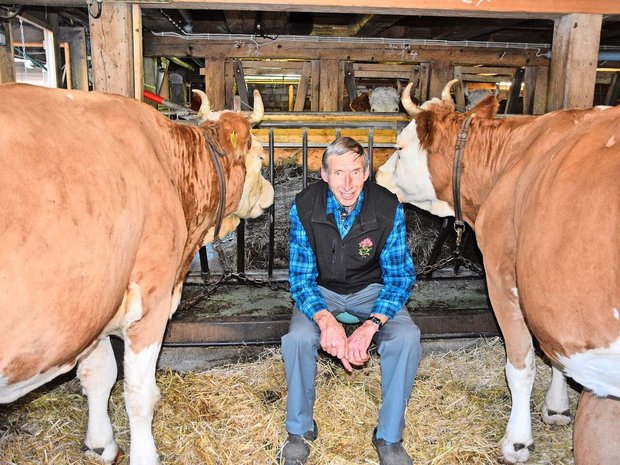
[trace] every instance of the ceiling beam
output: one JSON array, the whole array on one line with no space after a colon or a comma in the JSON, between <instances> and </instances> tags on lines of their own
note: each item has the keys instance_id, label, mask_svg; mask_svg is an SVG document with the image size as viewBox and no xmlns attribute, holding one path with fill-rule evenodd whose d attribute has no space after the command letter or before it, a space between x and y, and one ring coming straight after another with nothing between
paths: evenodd
<instances>
[{"instance_id":1,"label":"ceiling beam","mask_svg":"<svg viewBox=\"0 0 620 465\"><path fill-rule=\"evenodd\" d=\"M371 37L379 35L384 31L398 22L404 16L400 15L357 15L353 21L348 25L348 36L367 36Z\"/></svg>"},{"instance_id":2,"label":"ceiling beam","mask_svg":"<svg viewBox=\"0 0 620 465\"><path fill-rule=\"evenodd\" d=\"M620 2L616 0L599 0L595 1L573 0L538 0L534 3L530 0L492 1L436 0L366 0L362 7L359 0L291 0L285 3L280 0L175 0L136 0L142 8L177 8L258 11L318 12L335 13L378 14L438 16L494 17L529 18L535 17L553 19L559 16L573 13L592 14L620 14ZM84 6L84 0L22 0L20 4L28 5L61 6Z\"/></svg>"},{"instance_id":3,"label":"ceiling beam","mask_svg":"<svg viewBox=\"0 0 620 465\"><path fill-rule=\"evenodd\" d=\"M502 20L501 25L493 22L476 20L473 24L460 20L455 20L441 27L432 27L432 39L437 40L475 40L488 34L516 25L521 24L523 21L519 19L513 20Z\"/></svg>"},{"instance_id":4,"label":"ceiling beam","mask_svg":"<svg viewBox=\"0 0 620 465\"><path fill-rule=\"evenodd\" d=\"M257 13L254 11L236 11L224 10L224 14L229 33L234 34L251 34L255 33Z\"/></svg>"}]
</instances>

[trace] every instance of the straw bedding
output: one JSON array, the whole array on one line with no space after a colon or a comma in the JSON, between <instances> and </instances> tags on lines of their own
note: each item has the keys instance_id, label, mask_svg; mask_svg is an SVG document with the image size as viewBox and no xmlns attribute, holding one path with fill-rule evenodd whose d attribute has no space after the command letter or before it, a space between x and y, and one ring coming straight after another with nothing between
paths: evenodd
<instances>
[{"instance_id":1,"label":"straw bedding","mask_svg":"<svg viewBox=\"0 0 620 465\"><path fill-rule=\"evenodd\" d=\"M275 464L275 456L286 435L284 421L286 387L279 349L265 349L259 360L200 372L181 373L170 371L158 371L157 376L162 398L155 415L153 429L163 465L214 464ZM407 413L404 443L415 464L438 465L469 465L498 463L497 445L502 437L509 412L509 392L503 376L504 350L501 339L490 339L466 350L430 354L423 358ZM44 388L8 406L0 406L0 465L57 464L66 465L95 463L84 459L80 452L87 419L86 403L77 380L72 380L54 388ZM377 464L377 457L370 443L370 435L375 423L380 402L380 377L378 357L375 353L367 366L349 375L336 363L326 356L320 356L317 380L317 398L315 418L319 426L319 437L314 444L309 465ZM529 464L546 465L573 465L571 445L572 427L548 427L539 420L539 414L550 377L550 369L539 360L532 402L535 448ZM119 443L128 452L129 430L122 399L122 382L117 382L110 403L110 413ZM574 413L577 393L571 390L571 409Z\"/></svg>"}]
</instances>

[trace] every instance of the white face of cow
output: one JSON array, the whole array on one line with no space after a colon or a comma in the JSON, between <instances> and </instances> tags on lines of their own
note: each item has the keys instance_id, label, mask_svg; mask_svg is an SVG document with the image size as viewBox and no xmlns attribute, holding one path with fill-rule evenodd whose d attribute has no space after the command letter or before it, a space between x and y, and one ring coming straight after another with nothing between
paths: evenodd
<instances>
[{"instance_id":1,"label":"white face of cow","mask_svg":"<svg viewBox=\"0 0 620 465\"><path fill-rule=\"evenodd\" d=\"M420 147L420 142L417 135L415 120L412 120L409 124L397 137L397 149L391 156L386 163L379 168L376 177L377 183L397 195L400 202L412 204L433 214L442 217L454 215L454 211L447 202L438 199L432 183L427 161L428 153Z\"/></svg>"},{"instance_id":2,"label":"white face of cow","mask_svg":"<svg viewBox=\"0 0 620 465\"><path fill-rule=\"evenodd\" d=\"M386 87L378 87L369 92L369 100L371 112L399 112L399 106L400 96L396 88Z\"/></svg>"},{"instance_id":3,"label":"white face of cow","mask_svg":"<svg viewBox=\"0 0 620 465\"><path fill-rule=\"evenodd\" d=\"M231 214L223 218L222 224L220 230L220 237L223 237L236 229L240 222L240 218L255 218L261 215L265 210L271 206L274 200L274 191L273 187L262 175L261 170L264 157L264 151L262 145L258 139L252 135L252 142L251 147L245 157L246 174L243 187L242 193L237 210ZM205 245L213 241L214 237L214 228L211 228L207 233L203 242Z\"/></svg>"}]
</instances>

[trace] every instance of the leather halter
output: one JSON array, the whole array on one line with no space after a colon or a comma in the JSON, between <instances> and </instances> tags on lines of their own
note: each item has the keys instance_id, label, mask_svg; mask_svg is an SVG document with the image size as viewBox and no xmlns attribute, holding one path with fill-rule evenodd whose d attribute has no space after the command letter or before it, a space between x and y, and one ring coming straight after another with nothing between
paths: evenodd
<instances>
[{"instance_id":1,"label":"leather halter","mask_svg":"<svg viewBox=\"0 0 620 465\"><path fill-rule=\"evenodd\" d=\"M455 214L454 228L457 235L456 240L456 245L460 250L463 232L465 228L465 224L462 218L462 214L460 198L460 182L462 167L462 159L464 151L468 138L470 125L472 120L475 115L473 114L465 119L460 127L455 147L455 151L453 169L452 190Z\"/></svg>"},{"instance_id":2,"label":"leather halter","mask_svg":"<svg viewBox=\"0 0 620 465\"><path fill-rule=\"evenodd\" d=\"M219 159L219 158L224 156L207 137L204 133L203 135L205 142L209 149L211 157L215 166L218 178L220 199L217 210L214 231L214 241L219 241L219 235L224 215L226 202L226 185L223 168Z\"/></svg>"}]
</instances>

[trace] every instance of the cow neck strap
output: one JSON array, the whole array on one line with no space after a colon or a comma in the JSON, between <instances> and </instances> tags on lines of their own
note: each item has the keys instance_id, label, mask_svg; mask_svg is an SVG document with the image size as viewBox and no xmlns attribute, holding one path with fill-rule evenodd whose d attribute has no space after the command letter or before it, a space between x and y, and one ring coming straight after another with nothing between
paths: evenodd
<instances>
[{"instance_id":1,"label":"cow neck strap","mask_svg":"<svg viewBox=\"0 0 620 465\"><path fill-rule=\"evenodd\" d=\"M470 125L474 115L472 114L465 119L460 127L455 147L455 151L453 169L453 174L452 191L454 204L455 216L454 228L457 235L456 242L457 251L460 251L463 233L465 226L462 215L460 196L460 186L462 166L462 159L464 151L468 138Z\"/></svg>"},{"instance_id":2,"label":"cow neck strap","mask_svg":"<svg viewBox=\"0 0 620 465\"><path fill-rule=\"evenodd\" d=\"M214 241L218 241L225 210L226 202L226 186L223 168L219 159L219 158L224 156L215 146L212 141L207 138L206 134L203 134L207 146L208 146L210 154L216 169L219 186L220 199L216 215L214 230Z\"/></svg>"}]
</instances>

